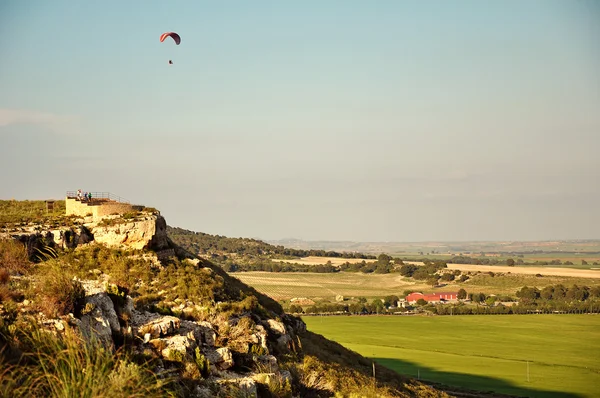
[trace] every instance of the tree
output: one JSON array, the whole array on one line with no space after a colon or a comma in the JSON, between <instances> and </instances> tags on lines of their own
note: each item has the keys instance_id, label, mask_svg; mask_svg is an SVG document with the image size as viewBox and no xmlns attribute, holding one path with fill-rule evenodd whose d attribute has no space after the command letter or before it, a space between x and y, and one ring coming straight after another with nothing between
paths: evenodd
<instances>
[{"instance_id":1,"label":"tree","mask_svg":"<svg viewBox=\"0 0 600 398\"><path fill-rule=\"evenodd\" d=\"M588 265L588 262L584 259L581 260L581 265Z\"/></svg>"},{"instance_id":2,"label":"tree","mask_svg":"<svg viewBox=\"0 0 600 398\"><path fill-rule=\"evenodd\" d=\"M428 303L427 301L422 298L421 298L416 301L416 303L417 305L422 306L427 305Z\"/></svg>"},{"instance_id":3,"label":"tree","mask_svg":"<svg viewBox=\"0 0 600 398\"><path fill-rule=\"evenodd\" d=\"M427 283L431 285L432 287L436 287L438 285L439 277L436 275L432 275L427 278Z\"/></svg>"},{"instance_id":4,"label":"tree","mask_svg":"<svg viewBox=\"0 0 600 398\"><path fill-rule=\"evenodd\" d=\"M554 287L552 286L547 286L543 288L540 293L540 297L545 300L551 300L553 296L554 292Z\"/></svg>"},{"instance_id":5,"label":"tree","mask_svg":"<svg viewBox=\"0 0 600 398\"><path fill-rule=\"evenodd\" d=\"M415 266L417 265L409 264L403 264L400 268L400 273L402 276L411 277L412 277L414 273L419 267Z\"/></svg>"},{"instance_id":6,"label":"tree","mask_svg":"<svg viewBox=\"0 0 600 398\"><path fill-rule=\"evenodd\" d=\"M383 253L378 256L378 264L380 265L387 266L389 265L392 258L389 256Z\"/></svg>"},{"instance_id":7,"label":"tree","mask_svg":"<svg viewBox=\"0 0 600 398\"><path fill-rule=\"evenodd\" d=\"M533 301L540 297L540 292L536 287L530 288L526 286L520 290L516 292L516 296L522 300L526 302L531 301Z\"/></svg>"},{"instance_id":8,"label":"tree","mask_svg":"<svg viewBox=\"0 0 600 398\"><path fill-rule=\"evenodd\" d=\"M289 311L291 313L302 313L303 311L302 307L294 304L290 306Z\"/></svg>"},{"instance_id":9,"label":"tree","mask_svg":"<svg viewBox=\"0 0 600 398\"><path fill-rule=\"evenodd\" d=\"M511 258L508 258L506 261L506 265L511 267L515 265L515 261Z\"/></svg>"},{"instance_id":10,"label":"tree","mask_svg":"<svg viewBox=\"0 0 600 398\"><path fill-rule=\"evenodd\" d=\"M441 276L441 280L444 281L453 281L455 279L455 275L452 273L445 273Z\"/></svg>"},{"instance_id":11,"label":"tree","mask_svg":"<svg viewBox=\"0 0 600 398\"><path fill-rule=\"evenodd\" d=\"M378 314L381 313L385 312L385 308L383 303L381 299L374 299L371 304L370 307L371 312L374 312Z\"/></svg>"},{"instance_id":12,"label":"tree","mask_svg":"<svg viewBox=\"0 0 600 398\"><path fill-rule=\"evenodd\" d=\"M426 280L429 276L429 274L425 268L426 267L418 267L418 269L413 272L412 276L414 279L421 280Z\"/></svg>"},{"instance_id":13,"label":"tree","mask_svg":"<svg viewBox=\"0 0 600 398\"><path fill-rule=\"evenodd\" d=\"M463 300L467 298L467 294L466 290L461 288L462 289L459 289L457 296L457 298Z\"/></svg>"}]
</instances>

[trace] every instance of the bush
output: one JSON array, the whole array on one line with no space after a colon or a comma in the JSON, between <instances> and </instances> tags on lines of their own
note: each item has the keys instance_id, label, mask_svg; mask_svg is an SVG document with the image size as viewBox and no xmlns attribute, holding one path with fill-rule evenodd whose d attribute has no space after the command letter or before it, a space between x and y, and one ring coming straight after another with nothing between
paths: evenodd
<instances>
[{"instance_id":1,"label":"bush","mask_svg":"<svg viewBox=\"0 0 600 398\"><path fill-rule=\"evenodd\" d=\"M46 265L45 273L40 275L36 292L42 300L37 300L41 310L47 317L51 318L72 313L78 316L83 306L83 302L85 297L85 290L80 282L70 278L68 273L60 267L51 265Z\"/></svg>"},{"instance_id":2,"label":"bush","mask_svg":"<svg viewBox=\"0 0 600 398\"><path fill-rule=\"evenodd\" d=\"M194 353L194 357L197 368L201 375L205 378L209 376L210 364L208 360L201 352L199 348L200 347L196 347Z\"/></svg>"},{"instance_id":3,"label":"bush","mask_svg":"<svg viewBox=\"0 0 600 398\"><path fill-rule=\"evenodd\" d=\"M0 268L0 285L7 284L10 278L10 274L7 268Z\"/></svg>"},{"instance_id":4,"label":"bush","mask_svg":"<svg viewBox=\"0 0 600 398\"><path fill-rule=\"evenodd\" d=\"M135 363L122 351L113 352L94 341L87 343L78 335L70 329L66 329L64 336L58 337L30 325L29 327L21 327L17 329L18 335L9 336L13 345L23 352L27 360L15 366L8 366L0 360L0 368L5 369L0 380L0 396L65 397L134 397L147 398L173 396L166 388L173 380L169 378L161 378L143 365Z\"/></svg>"},{"instance_id":5,"label":"bush","mask_svg":"<svg viewBox=\"0 0 600 398\"><path fill-rule=\"evenodd\" d=\"M0 267L4 268L10 273L16 273L25 274L30 270L31 266L25 246L17 241L11 240L0 240Z\"/></svg>"}]
</instances>

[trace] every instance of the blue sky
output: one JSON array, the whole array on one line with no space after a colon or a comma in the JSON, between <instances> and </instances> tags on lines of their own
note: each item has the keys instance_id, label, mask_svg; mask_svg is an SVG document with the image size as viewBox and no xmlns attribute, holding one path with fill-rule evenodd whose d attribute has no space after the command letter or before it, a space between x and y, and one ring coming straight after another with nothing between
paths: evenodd
<instances>
[{"instance_id":1,"label":"blue sky","mask_svg":"<svg viewBox=\"0 0 600 398\"><path fill-rule=\"evenodd\" d=\"M600 238L600 4L596 1L348 1L100 2L3 0L0 9L0 199L61 198L67 190L109 191L135 202L160 208L170 225L221 235L280 239L387 241L461 240L523 240ZM183 39L180 46L157 40L164 31L177 31Z\"/></svg>"}]
</instances>

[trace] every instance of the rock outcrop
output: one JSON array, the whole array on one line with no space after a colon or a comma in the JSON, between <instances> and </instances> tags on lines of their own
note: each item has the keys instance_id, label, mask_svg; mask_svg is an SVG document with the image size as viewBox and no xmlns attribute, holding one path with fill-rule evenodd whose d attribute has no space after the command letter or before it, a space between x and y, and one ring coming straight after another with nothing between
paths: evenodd
<instances>
[{"instance_id":1,"label":"rock outcrop","mask_svg":"<svg viewBox=\"0 0 600 398\"><path fill-rule=\"evenodd\" d=\"M174 246L167 235L167 222L161 215L147 214L139 219L127 221L117 216L109 216L97 222L90 217L82 218L83 224L69 227L50 228L40 231L40 226L34 226L22 227L15 231L1 233L0 237L11 237L18 240L26 246L32 259L44 251L47 247L65 249L72 248L89 243L93 241L112 247L140 249L151 249L160 254L174 255Z\"/></svg>"},{"instance_id":2,"label":"rock outcrop","mask_svg":"<svg viewBox=\"0 0 600 398\"><path fill-rule=\"evenodd\" d=\"M162 216L158 215L147 216L144 220L120 223L114 225L99 223L87 225L93 235L96 242L115 247L127 246L136 249L150 248L158 251L169 248L169 242L166 231L166 221Z\"/></svg>"}]
</instances>

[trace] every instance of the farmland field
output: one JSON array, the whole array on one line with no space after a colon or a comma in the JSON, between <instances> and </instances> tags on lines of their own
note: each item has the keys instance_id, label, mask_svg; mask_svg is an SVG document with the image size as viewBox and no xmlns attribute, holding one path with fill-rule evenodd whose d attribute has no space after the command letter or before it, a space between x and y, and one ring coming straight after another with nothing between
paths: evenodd
<instances>
[{"instance_id":1,"label":"farmland field","mask_svg":"<svg viewBox=\"0 0 600 398\"><path fill-rule=\"evenodd\" d=\"M308 329L335 341L356 352L400 373L422 379L474 390L499 392L518 396L564 398L571 397L598 397L600 393L600 315L490 315L484 316L442 316L431 317L409 316L357 316L303 317Z\"/></svg>"},{"instance_id":2,"label":"farmland field","mask_svg":"<svg viewBox=\"0 0 600 398\"><path fill-rule=\"evenodd\" d=\"M369 262L376 261L372 259L352 258L329 257L309 256L297 259L273 259L272 261L276 262L289 263L293 263L305 265L317 265L326 264L329 262L334 266L338 266L347 262L351 264L355 263L359 263L363 261Z\"/></svg>"},{"instance_id":3,"label":"farmland field","mask_svg":"<svg viewBox=\"0 0 600 398\"><path fill-rule=\"evenodd\" d=\"M401 293L406 289L427 288L425 283L417 283L398 274L372 274L368 275L357 273L348 273L344 272L336 273L277 273L256 271L258 272L238 272L229 274L263 293L277 300L285 300L295 297L305 297L313 299L334 299L336 295L342 295L346 297L376 297Z\"/></svg>"},{"instance_id":4,"label":"farmland field","mask_svg":"<svg viewBox=\"0 0 600 398\"><path fill-rule=\"evenodd\" d=\"M312 299L333 299L337 295L352 297L380 298L389 295L400 295L406 290L413 290L427 292L442 291L456 291L461 288L474 293L483 292L487 294L506 294L511 295L524 286L537 287L541 289L547 285L563 284L568 287L574 284L588 286L600 285L600 271L587 271L598 273L598 278L551 276L538 277L534 275L517 273L522 267L510 267L511 274L493 275L483 272L477 275L472 275L468 281L463 283L453 282L434 289L423 281L416 281L411 278L406 278L397 273L387 274L370 274L345 272L333 273L293 273L289 272L281 273L256 271L252 272L237 272L229 274L276 300L288 300L294 297L306 297ZM480 266L466 266L470 267L482 267Z\"/></svg>"}]
</instances>

